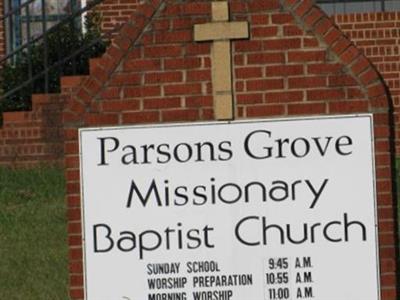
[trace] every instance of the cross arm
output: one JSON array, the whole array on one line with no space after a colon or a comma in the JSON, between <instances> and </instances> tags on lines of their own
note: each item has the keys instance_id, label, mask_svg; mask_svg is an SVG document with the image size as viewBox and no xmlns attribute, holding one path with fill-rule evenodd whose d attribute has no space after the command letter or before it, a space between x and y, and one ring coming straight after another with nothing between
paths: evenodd
<instances>
[{"instance_id":1,"label":"cross arm","mask_svg":"<svg viewBox=\"0 0 400 300\"><path fill-rule=\"evenodd\" d=\"M209 41L238 39L247 38L249 37L249 33L248 22L216 22L213 23L198 24L194 26L194 37L195 41Z\"/></svg>"}]
</instances>

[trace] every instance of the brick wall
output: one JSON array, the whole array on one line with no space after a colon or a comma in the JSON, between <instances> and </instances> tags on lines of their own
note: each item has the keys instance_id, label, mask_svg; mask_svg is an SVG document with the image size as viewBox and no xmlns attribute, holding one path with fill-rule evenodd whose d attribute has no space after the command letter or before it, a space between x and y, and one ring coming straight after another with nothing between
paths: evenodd
<instances>
[{"instance_id":1,"label":"brick wall","mask_svg":"<svg viewBox=\"0 0 400 300\"><path fill-rule=\"evenodd\" d=\"M0 129L0 165L24 166L25 167L35 165L39 163L51 162L61 164L63 156L61 114L62 107L59 95L35 95L33 98L33 107L32 111L26 112L9 112L3 114L3 125Z\"/></svg>"},{"instance_id":2,"label":"brick wall","mask_svg":"<svg viewBox=\"0 0 400 300\"><path fill-rule=\"evenodd\" d=\"M25 167L29 167L40 164L50 164L63 165L64 161L62 113L65 99L65 96L60 94L37 94L32 96L32 110L19 112L7 112L3 114L3 123L0 129L0 166ZM76 77L64 77L62 80L62 85L64 92L72 92L75 87L86 77L77 75Z\"/></svg>"},{"instance_id":3,"label":"brick wall","mask_svg":"<svg viewBox=\"0 0 400 300\"><path fill-rule=\"evenodd\" d=\"M378 205L382 300L397 300L395 264L395 229L389 137L390 129L388 99L383 83L375 69L365 57L333 24L311 1L289 0L231 1L231 20L245 20L250 23L251 41L233 41L234 90L237 102L235 113L238 119L270 117L359 113L369 112L374 114L374 120ZM89 77L72 93L65 93L64 126L68 213L68 222L70 257L70 294L72 299L83 299L83 277L81 227L78 128L90 126L172 122L183 121L199 121L213 119L210 43L193 43L193 25L210 21L210 5L209 1L197 2L156 1L139 7L135 14L123 27L103 57L95 61Z\"/></svg>"},{"instance_id":4,"label":"brick wall","mask_svg":"<svg viewBox=\"0 0 400 300\"><path fill-rule=\"evenodd\" d=\"M128 0L130 1L122 0L104 0L101 4L97 5L94 10L100 13L101 17L101 26L103 32L107 32L119 27L126 22L138 6L140 2L144 2L141 0Z\"/></svg>"},{"instance_id":5,"label":"brick wall","mask_svg":"<svg viewBox=\"0 0 400 300\"><path fill-rule=\"evenodd\" d=\"M138 2L121 0L117 3L107 0L99 8L103 17L103 29L107 30L128 20L102 59L92 60L91 77L64 78L62 95L34 96L32 112L5 113L3 126L0 130L0 164L29 165L39 162L59 162L62 157L62 143L64 142L68 202L71 299L82 299L83 291L80 204L77 128L89 126L208 120L213 119L210 43L194 43L192 29L194 24L210 21L210 5L208 1L179 3L155 0L152 5L142 5L132 18L127 17L138 7ZM387 95L378 74L362 52L373 62L388 84L395 107L400 107L398 73L398 14L361 14L349 16L338 16L334 19L359 47L355 48L320 10L310 5L311 1L281 0L231 1L231 20L249 20L251 31L251 41L233 41L234 89L236 102L236 118L273 117L318 114L332 114L373 112L375 125L379 223L380 235L382 300L396 300L394 213L391 190L391 168L388 136L390 132ZM396 115L397 124L400 124L399 115ZM65 123L65 131L59 131ZM64 110L62 122L60 112Z\"/></svg>"},{"instance_id":6,"label":"brick wall","mask_svg":"<svg viewBox=\"0 0 400 300\"><path fill-rule=\"evenodd\" d=\"M339 25L341 29L375 65L384 79L390 91L395 113L396 133L396 153L400 156L400 12L389 12L385 13L366 13L360 14L338 15L334 17L335 22Z\"/></svg>"},{"instance_id":7,"label":"brick wall","mask_svg":"<svg viewBox=\"0 0 400 300\"><path fill-rule=\"evenodd\" d=\"M64 97L60 95L52 94L54 95L33 95L32 100L32 111L22 112L8 112L3 114L3 124L0 124L0 166L10 166L27 167L43 163L52 164L63 164L63 152L62 123L61 113ZM101 18L101 24L103 32L108 32L114 30L123 24L137 7L139 0L132 0L128 1L120 0L105 0L99 5L95 6L95 11L99 11ZM85 75L62 79L63 91L70 91ZM0 21L0 57L6 54L4 23ZM4 1L0 1L0 12L2 16L4 12Z\"/></svg>"}]
</instances>

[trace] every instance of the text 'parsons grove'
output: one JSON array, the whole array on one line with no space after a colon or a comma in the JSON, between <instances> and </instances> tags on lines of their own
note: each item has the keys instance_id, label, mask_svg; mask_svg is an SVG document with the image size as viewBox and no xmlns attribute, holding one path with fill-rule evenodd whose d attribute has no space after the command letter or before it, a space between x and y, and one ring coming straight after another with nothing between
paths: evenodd
<instances>
[{"instance_id":1,"label":"text 'parsons grove'","mask_svg":"<svg viewBox=\"0 0 400 300\"><path fill-rule=\"evenodd\" d=\"M98 137L99 147L98 166L107 166L114 162L118 162L124 165L157 164L167 164L171 162L184 163L193 162L230 161L235 155L232 148L232 141L226 140L216 142L206 141L192 142L166 143L154 144L154 143L138 145L126 144L121 143L119 138L111 136ZM352 154L352 148L353 142L352 138L346 135L336 136L338 137L328 136L299 137L293 138L276 138L274 132L262 129L252 131L244 137L242 149L249 158L257 160L295 158L301 159L311 155L316 155L322 157L331 154L342 156L347 156Z\"/></svg>"}]
</instances>

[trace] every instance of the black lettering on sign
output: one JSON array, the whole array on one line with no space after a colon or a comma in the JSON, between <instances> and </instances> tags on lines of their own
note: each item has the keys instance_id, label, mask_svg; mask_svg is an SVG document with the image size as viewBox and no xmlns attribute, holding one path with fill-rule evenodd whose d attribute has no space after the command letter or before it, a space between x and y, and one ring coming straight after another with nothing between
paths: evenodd
<instances>
[{"instance_id":1,"label":"black lettering on sign","mask_svg":"<svg viewBox=\"0 0 400 300\"><path fill-rule=\"evenodd\" d=\"M312 277L312 273L310 272L302 272L304 273L298 272L296 275L296 283L311 283L313 282Z\"/></svg>"},{"instance_id":2,"label":"black lettering on sign","mask_svg":"<svg viewBox=\"0 0 400 300\"><path fill-rule=\"evenodd\" d=\"M303 288L299 287L298 289L297 287L296 299L307 299L314 298L313 292L313 288L311 287L305 287Z\"/></svg>"},{"instance_id":3,"label":"black lettering on sign","mask_svg":"<svg viewBox=\"0 0 400 300\"><path fill-rule=\"evenodd\" d=\"M216 290L212 291L195 291L191 294L193 294L193 299L196 300L228 300L232 299L233 294L233 290Z\"/></svg>"},{"instance_id":4,"label":"black lettering on sign","mask_svg":"<svg viewBox=\"0 0 400 300\"><path fill-rule=\"evenodd\" d=\"M188 299L186 293L184 292L180 293L157 293L149 294L148 296L148 300L186 300Z\"/></svg>"},{"instance_id":5,"label":"black lettering on sign","mask_svg":"<svg viewBox=\"0 0 400 300\"><path fill-rule=\"evenodd\" d=\"M336 154L342 156L347 156L353 153L351 147L354 144L350 136L341 136L335 138L331 136L318 137L298 137L293 139L287 138L283 138L275 139L272 132L267 130L254 130L247 135L244 141L244 151L250 158L258 160L272 158L281 159L289 157L292 157L300 159L314 154L324 158L329 153Z\"/></svg>"},{"instance_id":6,"label":"black lettering on sign","mask_svg":"<svg viewBox=\"0 0 400 300\"><path fill-rule=\"evenodd\" d=\"M313 267L311 261L311 257L296 257L295 264L295 268L311 268Z\"/></svg>"}]
</instances>

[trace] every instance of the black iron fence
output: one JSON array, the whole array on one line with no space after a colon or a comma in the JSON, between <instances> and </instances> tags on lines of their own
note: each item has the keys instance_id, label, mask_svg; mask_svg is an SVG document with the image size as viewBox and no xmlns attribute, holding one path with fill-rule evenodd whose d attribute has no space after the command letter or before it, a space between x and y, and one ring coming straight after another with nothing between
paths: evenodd
<instances>
[{"instance_id":1,"label":"black iron fence","mask_svg":"<svg viewBox=\"0 0 400 300\"><path fill-rule=\"evenodd\" d=\"M32 93L46 93L59 91L59 77L65 75L73 75L84 74L88 72L88 59L101 55L104 51L111 36L117 29L105 33L101 32L100 25L101 21L95 7L104 0L93 0L83 7L73 0L61 1L55 1L54 3L65 2L62 14L50 14L48 5L45 0L26 0L15 7L9 6L7 11L0 19L6 31L7 53L4 57L0 57L0 111L17 110L22 110L30 107L30 97Z\"/></svg>"}]
</instances>

